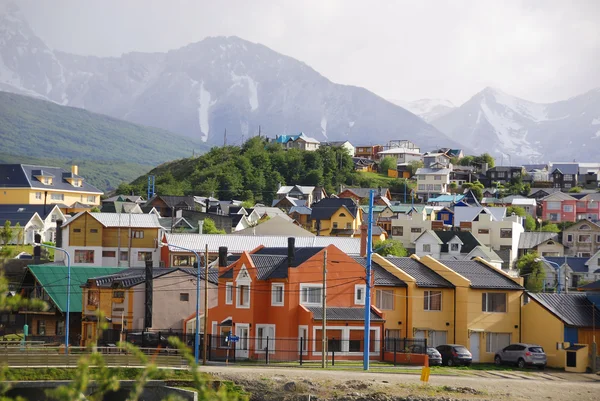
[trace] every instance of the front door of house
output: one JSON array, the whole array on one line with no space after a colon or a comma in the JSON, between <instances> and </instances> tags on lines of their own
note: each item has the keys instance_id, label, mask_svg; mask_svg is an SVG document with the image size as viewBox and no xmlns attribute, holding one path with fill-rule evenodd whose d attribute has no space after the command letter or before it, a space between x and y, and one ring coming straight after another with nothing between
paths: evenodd
<instances>
[{"instance_id":1,"label":"front door of house","mask_svg":"<svg viewBox=\"0 0 600 401\"><path fill-rule=\"evenodd\" d=\"M470 335L470 351L472 355L472 362L479 362L480 358L480 333L476 332L472 332Z\"/></svg>"},{"instance_id":2,"label":"front door of house","mask_svg":"<svg viewBox=\"0 0 600 401\"><path fill-rule=\"evenodd\" d=\"M236 344L236 358L249 358L248 348L249 349L249 324L241 324L237 323L236 326L236 335L239 339Z\"/></svg>"}]
</instances>

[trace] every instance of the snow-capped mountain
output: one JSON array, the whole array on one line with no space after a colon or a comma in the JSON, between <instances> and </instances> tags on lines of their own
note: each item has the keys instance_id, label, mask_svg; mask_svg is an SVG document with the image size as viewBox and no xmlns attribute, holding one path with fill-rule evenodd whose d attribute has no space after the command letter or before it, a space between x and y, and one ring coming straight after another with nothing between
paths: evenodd
<instances>
[{"instance_id":1,"label":"snow-capped mountain","mask_svg":"<svg viewBox=\"0 0 600 401\"><path fill-rule=\"evenodd\" d=\"M86 109L144 125L154 126L203 140L211 144L222 144L227 129L227 143L232 144L257 133L259 125L268 136L301 131L320 140L349 140L355 144L384 143L391 139L410 139L426 150L435 146L457 147L461 146L413 114L362 88L335 84L302 62L275 52L264 46L233 37L209 38L166 53L129 53L117 58L80 56L49 49L33 32L15 8L0 16L0 89L44 98L62 104Z\"/></svg>"},{"instance_id":2,"label":"snow-capped mountain","mask_svg":"<svg viewBox=\"0 0 600 401\"><path fill-rule=\"evenodd\" d=\"M504 160L514 163L559 160L569 160L586 161L597 160L597 150L600 146L600 89L596 89L564 101L548 104L541 104L527 101L504 93L500 90L488 87L474 96L464 104L445 115L432 121L433 125L454 139L459 139L477 152L488 152L497 158L507 156Z\"/></svg>"},{"instance_id":3,"label":"snow-capped mountain","mask_svg":"<svg viewBox=\"0 0 600 401\"><path fill-rule=\"evenodd\" d=\"M424 121L430 122L447 114L456 108L454 104L448 100L442 99L422 99L410 102L403 101L394 99L390 99L390 101L408 110L414 114L420 116Z\"/></svg>"}]
</instances>

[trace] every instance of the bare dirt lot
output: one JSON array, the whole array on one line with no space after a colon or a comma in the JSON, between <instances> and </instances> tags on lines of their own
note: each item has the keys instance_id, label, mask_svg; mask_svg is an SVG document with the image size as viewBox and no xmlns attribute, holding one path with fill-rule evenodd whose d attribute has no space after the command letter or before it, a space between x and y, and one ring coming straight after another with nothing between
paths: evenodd
<instances>
[{"instance_id":1,"label":"bare dirt lot","mask_svg":"<svg viewBox=\"0 0 600 401\"><path fill-rule=\"evenodd\" d=\"M358 370L327 370L271 367L207 366L201 370L223 379L231 380L240 385L252 394L252 400L307 400L312 401L329 399L342 400L486 400L572 400L583 401L600 399L600 376L589 374L574 374L558 372L543 372L531 371L510 372L480 371L454 376L439 374L431 375L428 384L421 383L419 374L365 372Z\"/></svg>"}]
</instances>

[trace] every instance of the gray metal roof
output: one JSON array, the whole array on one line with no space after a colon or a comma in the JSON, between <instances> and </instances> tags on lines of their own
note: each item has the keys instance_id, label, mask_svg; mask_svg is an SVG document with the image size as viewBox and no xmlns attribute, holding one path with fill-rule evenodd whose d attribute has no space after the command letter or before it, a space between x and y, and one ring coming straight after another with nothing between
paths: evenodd
<instances>
[{"instance_id":1,"label":"gray metal roof","mask_svg":"<svg viewBox=\"0 0 600 401\"><path fill-rule=\"evenodd\" d=\"M128 268L118 273L109 275L92 278L90 280L95 281L97 286L102 287L110 287L116 284L123 288L129 288L145 282L146 278L145 272L145 268ZM187 276L197 277L197 269L193 268L153 268L153 279L156 279L165 275L177 272L179 272ZM208 279L209 282L218 285L218 271L215 269L209 270ZM200 269L200 274L202 281L205 278L204 269Z\"/></svg>"},{"instance_id":2,"label":"gray metal roof","mask_svg":"<svg viewBox=\"0 0 600 401\"><path fill-rule=\"evenodd\" d=\"M530 249L534 248L543 243L549 240L552 240L556 242L559 242L557 233L545 232L524 232L520 234L518 249Z\"/></svg>"},{"instance_id":3,"label":"gray metal roof","mask_svg":"<svg viewBox=\"0 0 600 401\"><path fill-rule=\"evenodd\" d=\"M494 268L486 265L478 261L472 260L442 260L441 263L471 281L471 288L488 289L511 289L518 290L523 289L523 287L504 275Z\"/></svg>"},{"instance_id":4,"label":"gray metal roof","mask_svg":"<svg viewBox=\"0 0 600 401\"><path fill-rule=\"evenodd\" d=\"M557 164L553 164L550 170L552 174L553 173L557 170L558 170L563 174L569 174L574 175L578 174L579 170L579 164L577 163L555 163Z\"/></svg>"},{"instance_id":5,"label":"gray metal roof","mask_svg":"<svg viewBox=\"0 0 600 401\"><path fill-rule=\"evenodd\" d=\"M327 316L326 317L328 321L364 321L365 311L365 307L327 307ZM312 307L306 307L313 315L313 320L322 320L323 316L323 307L310 306ZM385 321L371 309L370 316L371 321L381 322Z\"/></svg>"},{"instance_id":6,"label":"gray metal roof","mask_svg":"<svg viewBox=\"0 0 600 401\"><path fill-rule=\"evenodd\" d=\"M420 174L427 175L444 175L448 174L452 171L451 170L447 168L438 169L428 168L419 168L415 173L415 175L422 175Z\"/></svg>"},{"instance_id":7,"label":"gray metal roof","mask_svg":"<svg viewBox=\"0 0 600 401\"><path fill-rule=\"evenodd\" d=\"M432 270L420 262L408 257L386 257L387 260L406 273L415 279L417 286L421 287L436 288L454 288L454 285Z\"/></svg>"},{"instance_id":8,"label":"gray metal roof","mask_svg":"<svg viewBox=\"0 0 600 401\"><path fill-rule=\"evenodd\" d=\"M161 228L158 218L155 214L149 214L129 213L125 214L119 213L99 213L93 212L89 214L105 227L150 228ZM64 225L66 226L83 214L89 212L80 212L67 221Z\"/></svg>"},{"instance_id":9,"label":"gray metal roof","mask_svg":"<svg viewBox=\"0 0 600 401\"><path fill-rule=\"evenodd\" d=\"M58 167L39 166L23 164L0 164L0 187L17 187L76 192L102 194L102 191L83 180L81 186L77 187L65 180L70 172ZM44 176L54 177L51 185L44 184L37 179L35 175L39 175L43 172Z\"/></svg>"},{"instance_id":10,"label":"gray metal roof","mask_svg":"<svg viewBox=\"0 0 600 401\"><path fill-rule=\"evenodd\" d=\"M166 240L167 243L179 246L203 253L207 244L210 252L218 252L219 247L226 246L229 253L241 253L245 251L250 251L261 245L268 247L287 247L288 243L288 236L250 236L222 234L192 234L166 233ZM360 255L360 238L333 237L325 236L316 236L314 237L297 237L295 243L297 248L314 247L325 247L329 245L334 245L343 252L349 255ZM171 246L169 246L169 251L174 252L186 252Z\"/></svg>"},{"instance_id":11,"label":"gray metal roof","mask_svg":"<svg viewBox=\"0 0 600 401\"><path fill-rule=\"evenodd\" d=\"M529 297L535 300L564 322L566 325L580 327L592 327L593 323L593 313L595 313L595 319L597 323L600 318L600 312L587 297L585 293L563 293L559 294L555 293L528 293Z\"/></svg>"},{"instance_id":12,"label":"gray metal roof","mask_svg":"<svg viewBox=\"0 0 600 401\"><path fill-rule=\"evenodd\" d=\"M407 284L402 280L394 275L378 264L372 261L372 271L374 276L375 282L375 286L386 286L403 287L407 287ZM366 268L366 257L354 257L352 258Z\"/></svg>"}]
</instances>

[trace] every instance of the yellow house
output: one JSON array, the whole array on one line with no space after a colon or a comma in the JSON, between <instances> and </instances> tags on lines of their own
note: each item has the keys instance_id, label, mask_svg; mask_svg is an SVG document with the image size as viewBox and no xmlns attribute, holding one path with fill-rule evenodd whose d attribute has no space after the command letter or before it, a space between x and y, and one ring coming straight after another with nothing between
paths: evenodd
<instances>
[{"instance_id":1,"label":"yellow house","mask_svg":"<svg viewBox=\"0 0 600 401\"><path fill-rule=\"evenodd\" d=\"M0 164L0 204L60 204L65 211L72 206L80 209L84 206L93 207L100 205L100 198L103 192L86 182L84 178L78 175L78 166L73 165L70 172L61 168L20 164Z\"/></svg>"},{"instance_id":2,"label":"yellow house","mask_svg":"<svg viewBox=\"0 0 600 401\"><path fill-rule=\"evenodd\" d=\"M310 215L311 232L323 236L339 236L352 237L360 235L360 228L362 221L362 211L352 198L325 198L311 206L311 217Z\"/></svg>"},{"instance_id":3,"label":"yellow house","mask_svg":"<svg viewBox=\"0 0 600 401\"><path fill-rule=\"evenodd\" d=\"M597 327L600 320L600 312L585 293L526 293L527 302L522 306L522 314L523 342L542 346L547 356L547 365L552 367L565 368L566 362L565 348L572 344L587 344L589 353L592 347L594 325L596 338L600 338L600 331Z\"/></svg>"},{"instance_id":4,"label":"yellow house","mask_svg":"<svg viewBox=\"0 0 600 401\"><path fill-rule=\"evenodd\" d=\"M521 278L513 278L479 257L472 260L447 260L439 261L429 256L424 256L419 260L454 285L454 302L456 313L450 326L453 331L454 342L466 346L471 352L473 356L473 362L493 362L496 351L512 343L521 341L520 319L521 315L521 300L523 292Z\"/></svg>"}]
</instances>

